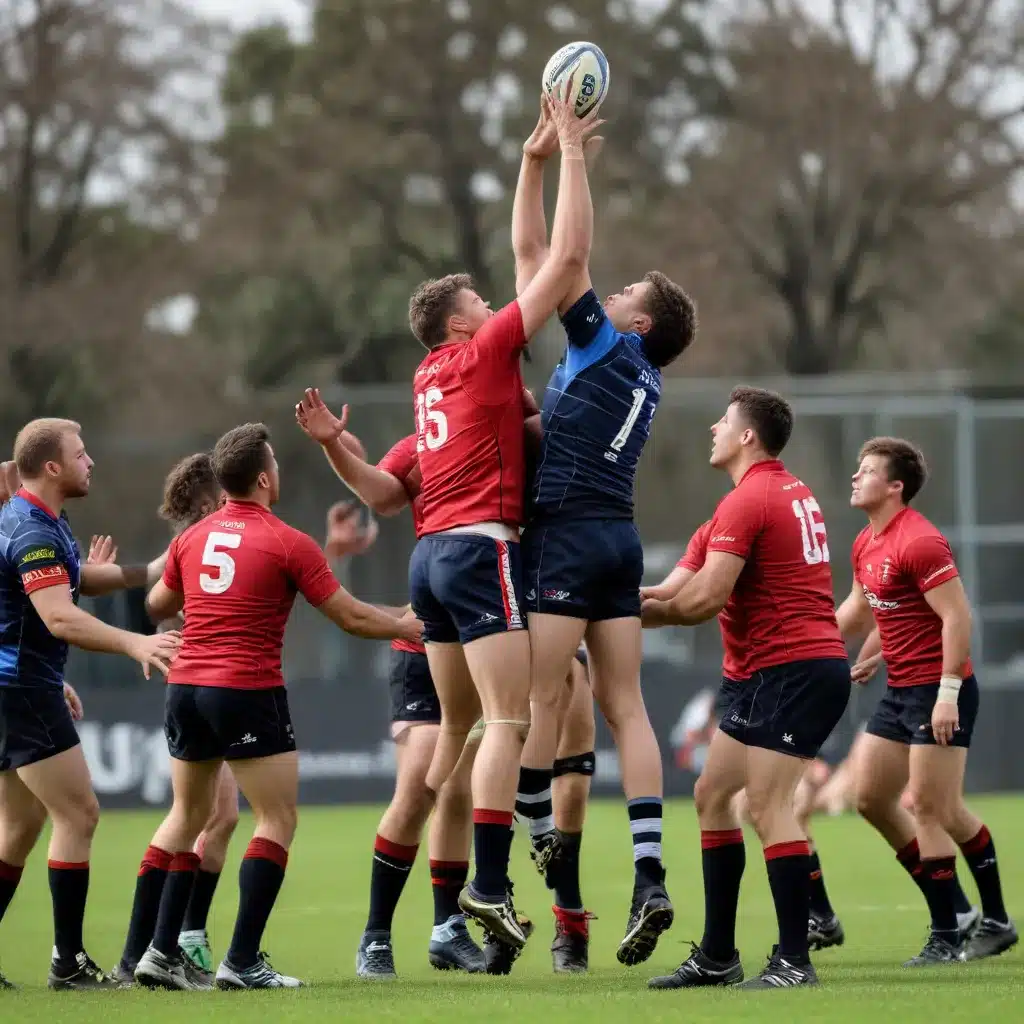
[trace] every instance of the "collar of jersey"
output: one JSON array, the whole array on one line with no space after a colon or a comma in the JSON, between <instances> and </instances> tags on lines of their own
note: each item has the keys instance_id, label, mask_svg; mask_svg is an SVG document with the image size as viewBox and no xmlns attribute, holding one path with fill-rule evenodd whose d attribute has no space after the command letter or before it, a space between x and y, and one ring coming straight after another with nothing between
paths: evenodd
<instances>
[{"instance_id":1,"label":"collar of jersey","mask_svg":"<svg viewBox=\"0 0 1024 1024\"><path fill-rule=\"evenodd\" d=\"M896 524L904 518L906 513L910 510L910 506L905 506L898 511L879 533L872 532L873 540L883 536Z\"/></svg>"},{"instance_id":2,"label":"collar of jersey","mask_svg":"<svg viewBox=\"0 0 1024 1024\"><path fill-rule=\"evenodd\" d=\"M225 503L217 512L222 513L228 508L231 507L246 509L253 509L264 512L268 511L267 507L258 502L244 499L229 498Z\"/></svg>"},{"instance_id":3,"label":"collar of jersey","mask_svg":"<svg viewBox=\"0 0 1024 1024\"><path fill-rule=\"evenodd\" d=\"M19 497L41 510L55 520L60 518L55 512L38 497L24 489L24 487L20 487L15 496Z\"/></svg>"},{"instance_id":4,"label":"collar of jersey","mask_svg":"<svg viewBox=\"0 0 1024 1024\"><path fill-rule=\"evenodd\" d=\"M776 459L769 459L752 464L741 478L740 483L748 477L760 472L777 471L784 469L783 461Z\"/></svg>"}]
</instances>

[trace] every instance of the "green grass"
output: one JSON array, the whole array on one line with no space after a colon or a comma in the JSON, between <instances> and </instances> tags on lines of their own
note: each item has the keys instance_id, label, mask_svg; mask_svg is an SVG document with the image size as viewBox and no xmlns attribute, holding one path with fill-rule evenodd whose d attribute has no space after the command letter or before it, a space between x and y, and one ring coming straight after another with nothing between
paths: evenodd
<instances>
[{"instance_id":1,"label":"green grass","mask_svg":"<svg viewBox=\"0 0 1024 1024\"><path fill-rule=\"evenodd\" d=\"M743 993L734 991L648 992L646 978L673 970L702 932L703 902L697 832L691 805L680 801L667 807L665 846L677 922L648 963L628 971L613 956L626 922L632 875L625 809L621 802L601 801L591 807L583 849L584 896L599 919L592 923L591 973L583 978L554 977L550 965L550 896L529 863L521 836L513 853L518 905L540 925L509 979L434 973L425 960L433 909L424 851L411 876L396 921L394 937L399 980L394 984L365 983L353 978L354 950L365 919L371 844L380 808L309 809L303 812L286 882L265 940L277 967L303 977L309 986L300 992L171 994L131 991L96 994L50 994L43 987L52 939L44 851L37 849L0 934L0 960L7 975L24 987L18 993L0 993L0 1020L7 1022L167 1022L252 1024L256 1012L276 1021L442 1021L461 1013L474 1020L624 1021L637 1012L643 1021L730 1022L750 1021L859 1022L887 1018L901 1023L1024 1019L1024 974L1018 949L989 962L918 971L905 971L898 965L921 948L927 923L922 899L880 838L855 817L816 820L815 827L830 893L847 931L846 946L816 955L822 985L816 990ZM105 967L112 965L120 953L139 859L159 817L152 814L107 813L96 838L86 936L91 954ZM740 911L739 939L748 976L760 968L773 940L774 914L757 843L748 837L748 865ZM1018 853L1024 845L1024 799L989 798L973 804L996 835L1010 911L1021 913L1024 872ZM235 874L250 822L243 818L210 923L217 955L230 936L236 899Z\"/></svg>"}]
</instances>

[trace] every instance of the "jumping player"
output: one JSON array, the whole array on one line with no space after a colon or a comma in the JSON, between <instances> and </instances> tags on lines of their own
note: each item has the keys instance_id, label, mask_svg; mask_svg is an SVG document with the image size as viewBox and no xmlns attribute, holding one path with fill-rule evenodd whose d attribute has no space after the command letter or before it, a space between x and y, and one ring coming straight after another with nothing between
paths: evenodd
<instances>
[{"instance_id":1,"label":"jumping player","mask_svg":"<svg viewBox=\"0 0 1024 1024\"><path fill-rule=\"evenodd\" d=\"M5 827L0 836L0 920L14 895L27 857L39 835L46 815L53 821L48 868L56 937L47 985L55 989L83 989L114 985L85 952L82 932L88 890L91 841L99 818L99 808L66 695L63 674L69 646L128 655L138 661L148 679L152 667L165 672L181 641L176 632L145 636L111 627L76 606L80 594L97 594L146 583L146 566L129 569L114 565L83 565L63 505L89 493L92 462L81 439L79 425L68 419L39 419L24 426L15 439L14 460L22 484L0 513L0 803Z\"/></svg>"},{"instance_id":2,"label":"jumping player","mask_svg":"<svg viewBox=\"0 0 1024 1024\"><path fill-rule=\"evenodd\" d=\"M923 951L904 966L955 962L1000 954L1018 943L1018 933L1004 906L994 843L987 827L966 808L963 799L964 771L979 703L979 692L970 659L971 611L950 547L938 528L909 505L928 479L923 453L908 441L880 436L863 444L852 483L851 506L864 510L870 522L855 540L853 551L854 583L836 615L844 634L867 633L876 622L889 678L886 691L867 725L855 769L857 810L882 834L921 887L931 914L931 933ZM983 920L965 944L957 917L956 845L964 855L981 895ZM913 818L899 801L907 782L914 811Z\"/></svg>"},{"instance_id":3,"label":"jumping player","mask_svg":"<svg viewBox=\"0 0 1024 1024\"><path fill-rule=\"evenodd\" d=\"M704 565L671 601L645 601L642 611L646 625L694 625L718 615L724 646L719 728L712 740L694 795L701 831L706 917L703 941L672 975L650 980L652 989L737 984L744 976L735 941L735 918L745 859L742 832L733 812L733 796L745 787L753 824L762 843L779 926L779 941L761 974L745 983L746 987L771 988L817 984L808 951L808 913L810 902L810 848L794 812L793 794L807 767L844 713L851 688L849 664L836 622L826 530L813 494L777 459L791 436L793 417L787 401L772 392L743 387L733 390L725 415L713 427L711 465L728 473L735 487L720 502L711 521Z\"/></svg>"},{"instance_id":4,"label":"jumping player","mask_svg":"<svg viewBox=\"0 0 1024 1024\"><path fill-rule=\"evenodd\" d=\"M566 352L547 385L542 410L542 447L534 480L530 523L523 537L524 574L531 645L532 705L530 733L524 747L519 802L541 808L549 800L558 735L556 710L563 683L579 644L586 638L594 695L618 746L634 851L635 880L627 927L616 956L628 966L646 961L673 919L661 858L662 761L640 689L641 635L639 590L644 556L633 518L636 471L661 393L661 371L691 344L696 330L695 306L681 288L654 270L601 305L592 287L588 265L582 266L557 307L567 339ZM525 146L513 211L512 237L519 294L527 294L548 255L542 184L544 163L558 148L555 130L543 108L540 121ZM558 835L539 816L529 823L539 866L557 849Z\"/></svg>"},{"instance_id":5,"label":"jumping player","mask_svg":"<svg viewBox=\"0 0 1024 1024\"><path fill-rule=\"evenodd\" d=\"M171 757L173 804L142 862L170 862L162 892L144 895L158 905L153 941L135 968L135 981L148 987L190 989L206 987L187 970L177 944L199 860L192 848L210 815L222 762L226 760L256 816L256 831L240 867L240 906L230 947L215 976L218 988L297 988L301 983L272 969L260 951L261 938L281 886L296 822L298 759L281 669L283 634L296 591L341 628L361 636L417 638L420 624L356 600L337 583L317 543L270 514L280 492L277 464L263 424L247 424L225 433L211 453L214 472L228 502L172 541L163 578L152 590L146 604L154 619L185 612L183 650L169 678L165 725ZM153 914L135 907L132 915Z\"/></svg>"}]
</instances>

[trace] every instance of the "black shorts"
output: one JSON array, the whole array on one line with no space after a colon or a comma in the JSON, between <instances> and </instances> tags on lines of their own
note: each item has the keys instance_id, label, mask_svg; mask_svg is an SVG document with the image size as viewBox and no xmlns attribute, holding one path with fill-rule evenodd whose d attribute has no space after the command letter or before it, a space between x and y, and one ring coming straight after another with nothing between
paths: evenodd
<instances>
[{"instance_id":1,"label":"black shorts","mask_svg":"<svg viewBox=\"0 0 1024 1024\"><path fill-rule=\"evenodd\" d=\"M262 758L297 750L286 692L284 686L258 690L248 690L220 687L168 684L165 705L165 733L171 758L184 761L233 760Z\"/></svg>"},{"instance_id":2,"label":"black shorts","mask_svg":"<svg viewBox=\"0 0 1024 1024\"><path fill-rule=\"evenodd\" d=\"M866 726L866 733L906 745L936 745L931 729L931 718L939 688L939 683L926 683L912 686L898 687L888 685ZM952 739L950 746L969 748L979 707L979 689L975 676L971 675L963 680L958 698L959 726Z\"/></svg>"},{"instance_id":3,"label":"black shorts","mask_svg":"<svg viewBox=\"0 0 1024 1024\"><path fill-rule=\"evenodd\" d=\"M844 714L849 700L851 685L849 664L845 659L811 659L769 667L742 681L723 678L716 704L721 730L743 744L771 750L805 759L814 758Z\"/></svg>"},{"instance_id":4,"label":"black shorts","mask_svg":"<svg viewBox=\"0 0 1024 1024\"><path fill-rule=\"evenodd\" d=\"M392 723L404 722L419 723L439 723L441 719L440 705L432 679L426 653L392 650L389 672L389 683Z\"/></svg>"},{"instance_id":5,"label":"black shorts","mask_svg":"<svg viewBox=\"0 0 1024 1024\"><path fill-rule=\"evenodd\" d=\"M640 589L644 566L641 540L633 521L620 519L584 519L571 522L530 526L523 535L524 582L526 607L531 612L569 616L593 622L640 615Z\"/></svg>"},{"instance_id":6,"label":"black shorts","mask_svg":"<svg viewBox=\"0 0 1024 1024\"><path fill-rule=\"evenodd\" d=\"M460 642L465 644L486 636L526 628L521 612L522 570L520 544L491 538L483 534L457 533L426 536L417 543L410 561L409 574L411 601L414 612L424 625L423 641L442 643Z\"/></svg>"},{"instance_id":7,"label":"black shorts","mask_svg":"<svg viewBox=\"0 0 1024 1024\"><path fill-rule=\"evenodd\" d=\"M50 683L41 683L36 686L0 686L0 772L18 769L57 755L78 745L80 741L75 725L64 699L63 688Z\"/></svg>"}]
</instances>

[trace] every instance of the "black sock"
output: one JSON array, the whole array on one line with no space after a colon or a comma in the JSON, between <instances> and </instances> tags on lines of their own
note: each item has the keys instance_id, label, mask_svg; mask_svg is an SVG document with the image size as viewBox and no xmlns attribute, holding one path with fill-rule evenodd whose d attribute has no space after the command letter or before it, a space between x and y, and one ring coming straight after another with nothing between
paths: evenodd
<instances>
[{"instance_id":1,"label":"black sock","mask_svg":"<svg viewBox=\"0 0 1024 1024\"><path fill-rule=\"evenodd\" d=\"M378 834L375 839L371 876L370 904L366 927L366 931L378 931L390 933L395 910L416 857L418 846L406 846L391 842Z\"/></svg>"},{"instance_id":2,"label":"black sock","mask_svg":"<svg viewBox=\"0 0 1024 1024\"><path fill-rule=\"evenodd\" d=\"M84 949L83 936L83 925L89 885L89 862L77 863L51 861L47 862L53 910L56 958L61 961L73 960Z\"/></svg>"},{"instance_id":3,"label":"black sock","mask_svg":"<svg viewBox=\"0 0 1024 1024\"><path fill-rule=\"evenodd\" d=\"M921 869L926 887L925 893L931 916L932 931L945 937L956 936L959 932L955 910L954 881L955 857L921 859Z\"/></svg>"},{"instance_id":4,"label":"black sock","mask_svg":"<svg viewBox=\"0 0 1024 1024\"><path fill-rule=\"evenodd\" d=\"M197 871L182 927L182 931L206 931L210 909L220 877L220 872L207 871L201 868Z\"/></svg>"},{"instance_id":5,"label":"black sock","mask_svg":"<svg viewBox=\"0 0 1024 1024\"><path fill-rule=\"evenodd\" d=\"M986 826L982 825L977 835L960 847L967 862L978 889L982 904L983 914L985 918L1004 923L1009 920L1004 904L996 854L992 838Z\"/></svg>"},{"instance_id":6,"label":"black sock","mask_svg":"<svg viewBox=\"0 0 1024 1024\"><path fill-rule=\"evenodd\" d=\"M922 870L918 840L914 838L896 853L897 860L908 873L921 892L927 902L928 899L929 883Z\"/></svg>"},{"instance_id":7,"label":"black sock","mask_svg":"<svg viewBox=\"0 0 1024 1024\"><path fill-rule=\"evenodd\" d=\"M958 876L955 871L954 882L954 888L955 910L958 915L968 913L972 910L972 905L959 880Z\"/></svg>"},{"instance_id":8,"label":"black sock","mask_svg":"<svg viewBox=\"0 0 1024 1024\"><path fill-rule=\"evenodd\" d=\"M572 911L584 910L580 885L580 853L582 833L568 833L559 830L559 852L552 864L550 871L555 897L556 907Z\"/></svg>"},{"instance_id":9,"label":"black sock","mask_svg":"<svg viewBox=\"0 0 1024 1024\"><path fill-rule=\"evenodd\" d=\"M663 884L664 874L662 863L662 799L658 797L645 797L627 801L634 854L635 888Z\"/></svg>"},{"instance_id":10,"label":"black sock","mask_svg":"<svg viewBox=\"0 0 1024 1024\"><path fill-rule=\"evenodd\" d=\"M808 847L806 840L775 844L765 849L766 866L779 926L779 955L795 965L802 965L809 962L808 941L808 919L811 886Z\"/></svg>"},{"instance_id":11,"label":"black sock","mask_svg":"<svg viewBox=\"0 0 1024 1024\"><path fill-rule=\"evenodd\" d=\"M288 853L282 846L268 839L257 837L251 840L242 861L239 872L239 905L234 932L226 959L235 970L244 970L256 964L264 932L284 879Z\"/></svg>"},{"instance_id":12,"label":"black sock","mask_svg":"<svg viewBox=\"0 0 1024 1024\"><path fill-rule=\"evenodd\" d=\"M512 812L484 809L474 809L474 834L475 876L472 884L476 895L486 900L497 901L504 900L507 896L509 853L511 848L513 816Z\"/></svg>"},{"instance_id":13,"label":"black sock","mask_svg":"<svg viewBox=\"0 0 1024 1024\"><path fill-rule=\"evenodd\" d=\"M200 860L199 856L190 851L175 853L170 863L160 902L152 942L153 948L168 957L176 956L179 948L179 937L193 884Z\"/></svg>"},{"instance_id":14,"label":"black sock","mask_svg":"<svg viewBox=\"0 0 1024 1024\"><path fill-rule=\"evenodd\" d=\"M531 837L554 831L551 789L552 785L553 769L537 769L521 767L515 809L519 816L527 821Z\"/></svg>"},{"instance_id":15,"label":"black sock","mask_svg":"<svg viewBox=\"0 0 1024 1024\"><path fill-rule=\"evenodd\" d=\"M23 873L23 867L11 865L0 859L0 921L2 921L17 888Z\"/></svg>"},{"instance_id":16,"label":"black sock","mask_svg":"<svg viewBox=\"0 0 1024 1024\"><path fill-rule=\"evenodd\" d=\"M430 869L434 906L434 926L444 925L453 916L462 915L458 902L458 897L467 880L469 867L468 862L454 862L430 860Z\"/></svg>"},{"instance_id":17,"label":"black sock","mask_svg":"<svg viewBox=\"0 0 1024 1024\"><path fill-rule=\"evenodd\" d=\"M139 869L129 925L121 961L127 967L134 968L153 939L163 890L172 858L171 854L157 847L148 846Z\"/></svg>"},{"instance_id":18,"label":"black sock","mask_svg":"<svg viewBox=\"0 0 1024 1024\"><path fill-rule=\"evenodd\" d=\"M702 862L705 900L705 930L699 947L710 959L718 963L728 963L735 954L735 929L740 886L745 867L745 850L742 829L701 831Z\"/></svg>"},{"instance_id":19,"label":"black sock","mask_svg":"<svg viewBox=\"0 0 1024 1024\"><path fill-rule=\"evenodd\" d=\"M811 847L809 863L810 867L810 885L811 899L810 906L812 911L823 918L830 918L834 916L834 911L830 902L825 885L819 855L815 847Z\"/></svg>"}]
</instances>

